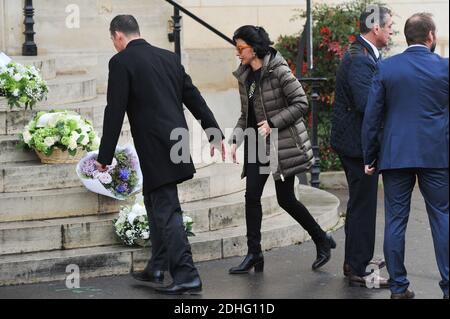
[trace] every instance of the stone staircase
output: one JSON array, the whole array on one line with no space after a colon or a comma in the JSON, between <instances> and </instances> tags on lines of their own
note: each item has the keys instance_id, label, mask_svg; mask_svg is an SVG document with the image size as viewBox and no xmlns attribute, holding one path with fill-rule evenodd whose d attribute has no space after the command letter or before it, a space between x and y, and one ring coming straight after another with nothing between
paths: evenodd
<instances>
[{"instance_id":1,"label":"stone staircase","mask_svg":"<svg viewBox=\"0 0 450 319\"><path fill-rule=\"evenodd\" d=\"M26 58L18 57L18 62L35 65L40 68L50 87L49 99L39 105L32 111L8 110L5 99L0 98L0 286L62 280L67 277L66 266L74 264L80 268L82 278L124 274L143 268L150 255L149 249L125 247L119 242L114 232L112 221L116 216L122 202L88 192L79 182L73 164L48 165L41 164L35 154L16 149L18 134L34 113L40 110L61 109L70 109L93 121L95 129L101 134L105 96L97 94L96 79L88 74L61 74L56 71L57 60L51 57ZM237 165L218 163L197 164L198 172L194 178L178 187L183 210L194 219L194 237L190 237L195 261L202 261L246 254L244 189L246 183L240 179L241 167ZM263 196L264 219L262 228L263 248L268 249L299 243L309 238L303 229L277 205L274 183L270 177ZM295 191L323 227L328 230L333 228L339 221L339 200L327 192L299 185ZM119 144L131 143L130 129L126 119ZM209 94L212 101L222 100L225 95Z\"/></svg>"}]
</instances>

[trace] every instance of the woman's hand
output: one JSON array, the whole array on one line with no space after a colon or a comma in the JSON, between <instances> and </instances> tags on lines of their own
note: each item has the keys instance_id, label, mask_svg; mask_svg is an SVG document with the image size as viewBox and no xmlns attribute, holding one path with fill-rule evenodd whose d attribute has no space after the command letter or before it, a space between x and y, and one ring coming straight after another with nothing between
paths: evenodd
<instances>
[{"instance_id":1,"label":"woman's hand","mask_svg":"<svg viewBox=\"0 0 450 319\"><path fill-rule=\"evenodd\" d=\"M214 157L215 153L215 149L219 150L221 154L222 162L225 162L225 157L226 153L225 150L225 146L223 140L220 143L220 145L216 145L212 143L211 142L210 149L210 156L213 157Z\"/></svg>"},{"instance_id":2,"label":"woman's hand","mask_svg":"<svg viewBox=\"0 0 450 319\"><path fill-rule=\"evenodd\" d=\"M271 134L272 130L272 129L266 120L262 122L258 123L259 128L258 129L259 134L264 137L266 138Z\"/></svg>"},{"instance_id":3,"label":"woman's hand","mask_svg":"<svg viewBox=\"0 0 450 319\"><path fill-rule=\"evenodd\" d=\"M230 152L232 160L233 160L233 163L238 164L240 164L237 161L237 155L236 157L237 150L237 146L236 144L232 144Z\"/></svg>"}]
</instances>

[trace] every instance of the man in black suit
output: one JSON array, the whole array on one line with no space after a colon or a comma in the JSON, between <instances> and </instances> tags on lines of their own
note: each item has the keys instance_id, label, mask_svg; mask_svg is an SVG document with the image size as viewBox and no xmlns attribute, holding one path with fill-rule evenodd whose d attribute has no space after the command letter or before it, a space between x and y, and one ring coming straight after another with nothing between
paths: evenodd
<instances>
[{"instance_id":1,"label":"man in black suit","mask_svg":"<svg viewBox=\"0 0 450 319\"><path fill-rule=\"evenodd\" d=\"M369 7L360 16L360 34L344 56L338 69L336 81L335 102L333 108L331 139L331 145L338 154L344 168L349 188L349 196L345 226L346 239L345 248L344 275L348 277L350 285L355 285L374 288L388 288L388 281L383 277L373 278L377 275L369 272L385 266L385 261L371 262L374 254L378 180L378 175L369 176L365 175L361 137L361 128L370 87L378 62L381 58L379 50L388 45L392 33L392 19L390 10L384 7ZM375 280L379 285L366 285Z\"/></svg>"},{"instance_id":2,"label":"man in black suit","mask_svg":"<svg viewBox=\"0 0 450 319\"><path fill-rule=\"evenodd\" d=\"M132 274L136 279L146 281L162 283L165 270L169 269L173 282L169 287L156 287L159 292L168 294L199 293L202 288L202 282L193 262L191 248L185 232L176 185L194 177L195 169L189 154L187 161L179 162L171 158L171 150L176 148L182 143L189 153L189 139L184 134L184 140L171 140L171 133L175 130L188 130L183 108L183 103L207 132L211 146L212 157L215 149L219 147L224 161L225 153L222 133L211 111L185 71L178 56L172 52L154 47L141 38L138 24L135 18L129 15L119 15L113 19L110 26L111 38L118 53L109 61L109 75L107 101L104 117L103 134L99 152L97 167L101 171L111 164L125 115L127 113L135 146L138 154L144 179L143 184L144 200L149 217L152 248L152 256L144 272Z\"/></svg>"}]
</instances>

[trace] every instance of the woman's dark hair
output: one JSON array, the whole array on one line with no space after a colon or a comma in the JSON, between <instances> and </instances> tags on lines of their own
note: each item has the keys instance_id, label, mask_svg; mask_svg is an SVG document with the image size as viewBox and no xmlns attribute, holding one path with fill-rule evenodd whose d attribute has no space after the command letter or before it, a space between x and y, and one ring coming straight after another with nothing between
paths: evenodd
<instances>
[{"instance_id":1,"label":"woman's dark hair","mask_svg":"<svg viewBox=\"0 0 450 319\"><path fill-rule=\"evenodd\" d=\"M245 25L236 30L233 36L233 41L236 45L236 40L240 39L244 41L253 48L258 58L262 59L266 56L270 49L270 46L274 44L270 39L268 34L263 27L254 26L250 25Z\"/></svg>"}]
</instances>

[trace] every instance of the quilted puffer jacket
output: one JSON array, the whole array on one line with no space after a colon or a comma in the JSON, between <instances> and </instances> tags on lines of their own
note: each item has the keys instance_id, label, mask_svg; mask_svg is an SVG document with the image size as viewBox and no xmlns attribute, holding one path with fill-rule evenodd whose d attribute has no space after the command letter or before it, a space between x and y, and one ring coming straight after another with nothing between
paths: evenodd
<instances>
[{"instance_id":1,"label":"quilted puffer jacket","mask_svg":"<svg viewBox=\"0 0 450 319\"><path fill-rule=\"evenodd\" d=\"M254 96L254 105L256 117L259 122L262 116L271 123L272 127L278 129L277 143L270 143L270 137L266 140L267 154L270 154L271 167L277 167L271 171L275 180L281 180L309 170L314 163L313 151L308 134L305 120L308 110L308 100L300 83L292 73L286 61L274 48L264 58L260 81ZM233 74L238 79L241 102L241 114L229 143L235 143L240 146L245 138L243 132L248 126L248 108L249 104L246 83L246 79L250 71L250 67L242 65ZM242 178L246 177L246 167L244 166Z\"/></svg>"}]
</instances>

